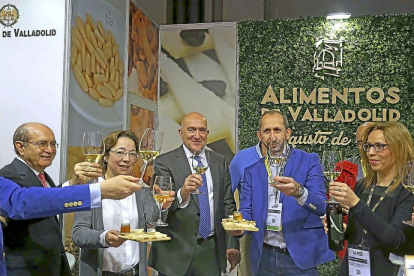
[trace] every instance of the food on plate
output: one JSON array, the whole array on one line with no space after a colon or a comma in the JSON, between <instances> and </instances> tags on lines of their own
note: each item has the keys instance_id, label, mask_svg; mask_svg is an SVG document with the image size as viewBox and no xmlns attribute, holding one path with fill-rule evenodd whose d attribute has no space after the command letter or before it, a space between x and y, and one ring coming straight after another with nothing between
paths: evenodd
<instances>
[{"instance_id":1,"label":"food on plate","mask_svg":"<svg viewBox=\"0 0 414 276\"><path fill-rule=\"evenodd\" d=\"M121 233L117 236L124 239L132 240L140 242L146 242L159 241L170 240L171 238L167 236L168 235L156 231L148 232L144 232L144 229L133 229L128 233Z\"/></svg>"},{"instance_id":2,"label":"food on plate","mask_svg":"<svg viewBox=\"0 0 414 276\"><path fill-rule=\"evenodd\" d=\"M102 23L98 20L96 25L90 14L86 13L86 18L85 23L80 17L76 17L76 26L72 27L71 65L73 74L81 89L101 105L106 107L110 107L124 95L123 83L124 63L120 57L119 46L110 30L105 31Z\"/></svg>"},{"instance_id":3,"label":"food on plate","mask_svg":"<svg viewBox=\"0 0 414 276\"><path fill-rule=\"evenodd\" d=\"M244 219L243 219L240 221L236 220L231 216L228 218L222 219L222 224L225 230L245 230L255 232L259 231L259 230L256 226L256 222L254 221L248 221Z\"/></svg>"}]
</instances>

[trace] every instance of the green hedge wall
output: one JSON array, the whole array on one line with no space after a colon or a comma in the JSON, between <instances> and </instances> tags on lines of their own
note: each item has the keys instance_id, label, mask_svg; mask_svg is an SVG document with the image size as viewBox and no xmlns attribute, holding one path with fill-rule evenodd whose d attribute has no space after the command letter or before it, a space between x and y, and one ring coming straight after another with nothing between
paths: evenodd
<instances>
[{"instance_id":1,"label":"green hedge wall","mask_svg":"<svg viewBox=\"0 0 414 276\"><path fill-rule=\"evenodd\" d=\"M311 111L316 108L321 113L326 108L332 116L339 110L351 109L357 111L363 108L374 109L381 115L383 108L399 110L402 121L413 134L413 104L414 48L414 15L398 15L366 16L353 18L346 20L327 20L323 18L307 18L291 20L246 21L238 23L239 60L239 150L257 143L256 131L261 108L278 108L289 116L288 107L295 109L300 106ZM260 104L267 90L270 84L279 98L279 88L285 88L285 98L291 97L293 88L301 88L309 94L315 88L334 88L340 92L345 88L366 88L361 94L361 101L358 105L351 96L348 103L330 104L284 104L276 105L272 103ZM335 39L344 38L345 42L343 49L343 65L339 77L327 76L324 81L315 77L312 71L314 54L316 49L314 44L320 38L330 38L331 33ZM333 131L331 137L338 136L341 131L353 141L356 128L362 123L358 120L351 122L310 122L294 121L288 116L294 135L313 135L316 130ZM377 104L370 103L365 97L367 90L374 87L379 87L386 93L390 87L398 87L400 99L395 105L384 101ZM298 145L299 148L318 153L337 147L327 143L323 145ZM357 154L356 145L340 146L346 158ZM372 95L378 98L378 93ZM343 25L338 29L337 24Z\"/></svg>"},{"instance_id":2,"label":"green hedge wall","mask_svg":"<svg viewBox=\"0 0 414 276\"><path fill-rule=\"evenodd\" d=\"M344 130L344 135L354 140L355 129L362 123L358 119L352 122L311 122L293 121L287 107L307 109L329 110L330 114L335 114L337 110L349 109L357 111L364 108L375 109L379 112L385 108L398 110L401 115L400 121L405 124L412 134L414 130L413 110L414 60L414 15L397 15L367 16L353 18L346 20L327 20L323 18L304 18L297 20L246 21L238 23L239 61L239 150L257 144L256 131L262 108L278 108L288 116L294 135L313 135L316 130L333 131L332 138ZM315 88L334 88L340 92L345 88L365 88L365 92L361 94L361 101L358 105L352 96L347 104L283 104L277 105L270 103L260 104L270 84L278 97L280 87L285 89L286 98L292 97L293 88L301 88L309 93ZM345 42L343 49L343 65L339 77L326 77L324 81L315 77L312 71L314 54L316 49L314 44L320 37L329 38L332 34L335 39L344 38ZM370 103L365 97L367 90L376 86L386 91L391 87L399 88L400 101L394 105L384 101L377 104ZM327 143L323 145L297 145L298 148L317 153L337 147ZM320 275L337 275L337 260L318 268ZM340 146L345 158L357 155L357 147L351 142L348 146ZM340 28L336 29L339 23Z\"/></svg>"}]
</instances>

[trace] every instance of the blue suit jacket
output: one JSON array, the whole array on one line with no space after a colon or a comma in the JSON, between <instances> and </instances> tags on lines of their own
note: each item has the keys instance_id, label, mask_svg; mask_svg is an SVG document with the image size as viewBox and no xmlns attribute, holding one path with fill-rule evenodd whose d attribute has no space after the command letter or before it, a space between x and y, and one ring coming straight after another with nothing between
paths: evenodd
<instances>
[{"instance_id":1,"label":"blue suit jacket","mask_svg":"<svg viewBox=\"0 0 414 276\"><path fill-rule=\"evenodd\" d=\"M83 211L90 210L91 203L89 186L85 185L66 187L62 189L58 188L43 188L38 187L24 188L5 178L0 177L0 215L10 218L14 220L30 219L53 216L58 214L77 211ZM3 234L0 226L0 276L6 275L6 269L3 256ZM73 206L75 201L77 206ZM80 201L82 206L78 206Z\"/></svg>"},{"instance_id":2,"label":"blue suit jacket","mask_svg":"<svg viewBox=\"0 0 414 276\"><path fill-rule=\"evenodd\" d=\"M304 205L300 207L294 197L290 196L285 196L282 192L280 200L283 204L282 215L282 231L289 252L293 260L298 267L302 269L309 269L334 259L334 253L329 250L327 236L324 231L320 216L324 215L326 211L326 193L324 185L324 178L318 155L313 153L309 153L296 149L292 149L292 152L284 170L284 176L292 177L295 181L304 186L308 191L308 196ZM257 275L260 262L263 245L267 214L268 202L268 177L263 158L257 162L245 169L242 192L240 199L241 203L241 210L244 219L256 221L259 231L252 233L252 242L250 256L252 264L252 275Z\"/></svg>"}]
</instances>

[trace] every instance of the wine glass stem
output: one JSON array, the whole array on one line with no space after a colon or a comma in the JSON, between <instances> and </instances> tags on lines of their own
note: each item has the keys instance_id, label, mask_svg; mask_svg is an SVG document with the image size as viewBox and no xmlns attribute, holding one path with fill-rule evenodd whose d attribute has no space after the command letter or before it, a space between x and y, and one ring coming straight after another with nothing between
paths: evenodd
<instances>
[{"instance_id":1,"label":"wine glass stem","mask_svg":"<svg viewBox=\"0 0 414 276\"><path fill-rule=\"evenodd\" d=\"M146 170L148 162L146 161L144 161L144 168L141 175L141 180L143 183L143 180Z\"/></svg>"},{"instance_id":2,"label":"wine glass stem","mask_svg":"<svg viewBox=\"0 0 414 276\"><path fill-rule=\"evenodd\" d=\"M159 203L159 215L158 222L161 223L162 223L162 218L161 220L162 212L162 207L163 203Z\"/></svg>"}]
</instances>

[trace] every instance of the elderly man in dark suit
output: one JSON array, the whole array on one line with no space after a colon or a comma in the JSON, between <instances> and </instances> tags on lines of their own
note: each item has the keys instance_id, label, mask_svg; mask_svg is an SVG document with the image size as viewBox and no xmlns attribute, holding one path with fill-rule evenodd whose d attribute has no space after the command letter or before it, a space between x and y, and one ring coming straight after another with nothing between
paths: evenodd
<instances>
[{"instance_id":1,"label":"elderly man in dark suit","mask_svg":"<svg viewBox=\"0 0 414 276\"><path fill-rule=\"evenodd\" d=\"M173 151L160 155L155 162L154 175L171 176L176 194L176 199L168 212L167 219L168 227L157 229L171 237L172 241L153 243L150 254L149 265L157 270L160 275L176 276L191 275L220 275L226 268L226 254L232 268L239 262L238 240L233 237L227 235L221 224L222 219L233 213L236 207L231 187L228 165L223 156L219 154L209 150L206 158L205 146L207 141L208 132L206 119L203 115L194 112L187 115L183 118L179 133L183 141L183 145ZM191 165L193 155L197 162L210 167L203 176L195 174ZM198 187L203 194L192 194Z\"/></svg>"},{"instance_id":2,"label":"elderly man in dark suit","mask_svg":"<svg viewBox=\"0 0 414 276\"><path fill-rule=\"evenodd\" d=\"M40 219L33 219L21 221L10 220L7 227L4 230L4 242L7 273L10 276L16 275L21 276L32 275L70 275L70 270L62 242L59 222L55 216L51 216ZM7 165L0 170L0 175L13 181L23 187L42 187L47 188L56 186L54 182L44 170L51 165L56 153L58 146L53 131L45 125L40 123L27 123L18 127L15 132L13 138L14 147L17 157L13 160L11 164ZM94 176L99 175L98 169L89 176ZM91 170L95 170L92 166Z\"/></svg>"}]
</instances>

